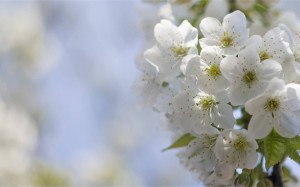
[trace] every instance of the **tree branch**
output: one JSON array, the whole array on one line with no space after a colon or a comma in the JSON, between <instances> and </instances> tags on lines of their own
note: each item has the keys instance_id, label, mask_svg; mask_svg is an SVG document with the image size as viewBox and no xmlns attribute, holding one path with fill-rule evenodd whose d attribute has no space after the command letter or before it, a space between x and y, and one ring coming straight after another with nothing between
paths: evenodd
<instances>
[{"instance_id":1,"label":"tree branch","mask_svg":"<svg viewBox=\"0 0 300 187\"><path fill-rule=\"evenodd\" d=\"M283 187L283 183L281 173L281 167L279 162L278 164L274 165L273 170L271 176L269 176L269 178L272 182L274 186L275 187Z\"/></svg>"}]
</instances>

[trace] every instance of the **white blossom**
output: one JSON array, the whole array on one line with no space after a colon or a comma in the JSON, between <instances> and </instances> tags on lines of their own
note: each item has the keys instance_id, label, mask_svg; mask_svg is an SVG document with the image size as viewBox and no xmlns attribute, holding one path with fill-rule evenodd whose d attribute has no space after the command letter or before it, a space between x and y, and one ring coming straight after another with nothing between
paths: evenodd
<instances>
[{"instance_id":1,"label":"white blossom","mask_svg":"<svg viewBox=\"0 0 300 187\"><path fill-rule=\"evenodd\" d=\"M223 54L229 55L237 53L240 48L244 45L249 36L249 32L246 26L247 23L245 15L241 11L236 11L232 13L225 16L222 24L215 18L210 17L204 18L201 22L199 26L202 33L204 37L199 40L201 47L204 48L208 46L218 46Z\"/></svg>"},{"instance_id":2,"label":"white blossom","mask_svg":"<svg viewBox=\"0 0 300 187\"><path fill-rule=\"evenodd\" d=\"M242 130L226 129L220 134L216 142L215 149L216 156L220 161L226 165L232 166L234 168L244 168L253 169L258 159L258 155L256 152L257 147L258 149L258 145L254 138L250 136L250 135L247 130L243 129ZM227 171L222 171L225 172Z\"/></svg>"},{"instance_id":3,"label":"white blossom","mask_svg":"<svg viewBox=\"0 0 300 187\"><path fill-rule=\"evenodd\" d=\"M270 83L267 88L263 93L252 99L248 101L245 105L246 110L249 114L253 115L250 121L248 129L251 134L257 139L263 138L267 136L274 127L277 132L281 136L290 138L295 136L300 133L300 126L299 122L300 118L300 85L292 83L285 85L284 81L275 77Z\"/></svg>"},{"instance_id":4,"label":"white blossom","mask_svg":"<svg viewBox=\"0 0 300 187\"><path fill-rule=\"evenodd\" d=\"M228 128L232 128L235 123L231 106L227 104L228 100L225 93L221 93L214 95L209 94L200 91L197 93L186 91L181 92L173 98L172 103L174 110L174 114L175 118L180 125L184 128L194 131L200 129L199 132L205 126L213 124L218 127L225 129Z\"/></svg>"},{"instance_id":5,"label":"white blossom","mask_svg":"<svg viewBox=\"0 0 300 187\"><path fill-rule=\"evenodd\" d=\"M194 135L196 138L189 143L186 147L186 149L182 150L178 155L180 158L185 160L186 164L189 164L189 162L202 162L202 163L204 167L202 168L203 167L198 168L199 172L209 172L213 171L214 168L216 163L216 158L214 153L215 143L217 139L219 132L218 130L212 127L208 126L204 128L203 128L201 132L196 132Z\"/></svg>"},{"instance_id":6,"label":"white blossom","mask_svg":"<svg viewBox=\"0 0 300 187\"><path fill-rule=\"evenodd\" d=\"M221 65L221 71L224 77L230 82L229 89L229 96L230 100L233 105L242 105L248 100L261 93L267 86L270 80L274 77L279 76L282 68L280 64L274 60L268 59L261 63L259 55L255 47L249 47L242 50L238 55L238 57L234 56L228 56L222 60Z\"/></svg>"},{"instance_id":7,"label":"white blossom","mask_svg":"<svg viewBox=\"0 0 300 187\"><path fill-rule=\"evenodd\" d=\"M226 89L228 85L228 81L224 78L221 72L220 65L222 59L223 59L221 54L219 52L218 48L214 46L210 46L205 48L201 50L200 56L196 55L192 55L188 56L185 58L183 60L187 67L186 68L185 72L184 72L188 80L189 79L193 79L195 83L195 84L199 89L209 93L216 93L222 91Z\"/></svg>"},{"instance_id":8,"label":"white blossom","mask_svg":"<svg viewBox=\"0 0 300 187\"><path fill-rule=\"evenodd\" d=\"M198 32L196 28L192 27L188 21L183 21L181 25L177 28L174 24L167 20L161 20L161 22L156 25L154 30L154 34L157 44L150 49L145 52L145 59L150 63L156 67L158 72L157 79L164 83L164 81L168 82L172 80L180 74L180 67L182 58L189 54L197 54L197 44Z\"/></svg>"},{"instance_id":9,"label":"white blossom","mask_svg":"<svg viewBox=\"0 0 300 187\"><path fill-rule=\"evenodd\" d=\"M248 47L252 45L255 45L258 53L259 53L260 61L262 62L268 59L272 59L282 64L289 60L291 56L291 51L289 47L288 38L288 34L283 30L278 27L275 28L269 31L262 37L258 35L254 35L250 37L246 44L247 48Z\"/></svg>"}]
</instances>

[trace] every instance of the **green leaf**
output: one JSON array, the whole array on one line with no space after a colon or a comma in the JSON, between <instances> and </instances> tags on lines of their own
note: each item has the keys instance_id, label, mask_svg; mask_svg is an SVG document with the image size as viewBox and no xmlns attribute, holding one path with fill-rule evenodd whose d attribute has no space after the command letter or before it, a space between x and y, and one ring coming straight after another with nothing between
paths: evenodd
<instances>
[{"instance_id":1,"label":"green leaf","mask_svg":"<svg viewBox=\"0 0 300 187\"><path fill-rule=\"evenodd\" d=\"M183 147L189 144L192 140L196 138L197 137L195 137L188 133L187 133L183 135L171 145L168 147L162 150L163 151L164 151L175 148Z\"/></svg>"},{"instance_id":2,"label":"green leaf","mask_svg":"<svg viewBox=\"0 0 300 187\"><path fill-rule=\"evenodd\" d=\"M300 148L300 136L297 136L293 138L286 139L287 141L286 147L286 151L285 155L290 157L291 159L300 164L300 156L298 151Z\"/></svg>"},{"instance_id":3,"label":"green leaf","mask_svg":"<svg viewBox=\"0 0 300 187\"><path fill-rule=\"evenodd\" d=\"M298 163L300 163L300 156L297 150L294 150L288 149L286 153L287 157L288 156L293 160Z\"/></svg>"},{"instance_id":4,"label":"green leaf","mask_svg":"<svg viewBox=\"0 0 300 187\"><path fill-rule=\"evenodd\" d=\"M291 148L295 150L300 150L300 136L296 136L296 137L288 139L286 140L288 140L288 144L289 148Z\"/></svg>"},{"instance_id":5,"label":"green leaf","mask_svg":"<svg viewBox=\"0 0 300 187\"><path fill-rule=\"evenodd\" d=\"M273 130L265 139L264 142L264 150L266 161L266 169L268 169L278 163L284 159L286 151L286 144L287 140L279 135Z\"/></svg>"}]
</instances>

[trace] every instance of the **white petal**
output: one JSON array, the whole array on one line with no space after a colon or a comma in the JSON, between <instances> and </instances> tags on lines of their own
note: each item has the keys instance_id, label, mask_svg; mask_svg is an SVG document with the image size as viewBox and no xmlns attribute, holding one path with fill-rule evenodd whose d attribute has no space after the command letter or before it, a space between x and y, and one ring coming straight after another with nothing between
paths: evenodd
<instances>
[{"instance_id":1,"label":"white petal","mask_svg":"<svg viewBox=\"0 0 300 187\"><path fill-rule=\"evenodd\" d=\"M243 159L245 165L243 166L248 169L253 169L255 166L258 160L258 155L256 151L254 150L256 149L251 149L251 151L249 152L247 152L246 157L247 158Z\"/></svg>"},{"instance_id":2,"label":"white petal","mask_svg":"<svg viewBox=\"0 0 300 187\"><path fill-rule=\"evenodd\" d=\"M181 33L177 27L171 22L167 20L161 20L161 22L157 24L156 25L154 29L154 35L157 41L162 47L167 48L174 46L174 43L179 44L183 42L183 38Z\"/></svg>"},{"instance_id":3,"label":"white petal","mask_svg":"<svg viewBox=\"0 0 300 187\"><path fill-rule=\"evenodd\" d=\"M263 108L265 106L263 106L266 101L267 100L265 95L264 94L260 94L262 95L256 96L256 97L251 99L246 102L245 107L246 111L250 114L252 115L259 109Z\"/></svg>"},{"instance_id":4,"label":"white petal","mask_svg":"<svg viewBox=\"0 0 300 187\"><path fill-rule=\"evenodd\" d=\"M246 26L247 24L246 18L244 14L240 11L235 11L230 14L226 15L223 20L223 30L227 32L229 36L233 36L234 38L234 42L238 42L235 45L241 46L244 45L249 36L249 31Z\"/></svg>"},{"instance_id":5,"label":"white petal","mask_svg":"<svg viewBox=\"0 0 300 187\"><path fill-rule=\"evenodd\" d=\"M245 46L249 47L249 46L253 47L257 49L257 53L259 53L261 48L262 48L263 44L263 38L259 35L252 35L246 42Z\"/></svg>"},{"instance_id":6,"label":"white petal","mask_svg":"<svg viewBox=\"0 0 300 187\"><path fill-rule=\"evenodd\" d=\"M239 51L236 46L230 46L228 47L222 48L220 49L222 54L227 55L236 55L238 52Z\"/></svg>"},{"instance_id":7,"label":"white petal","mask_svg":"<svg viewBox=\"0 0 300 187\"><path fill-rule=\"evenodd\" d=\"M190 55L188 56L183 59L183 63L186 64L186 69L185 74L187 77L191 77L191 76L195 77L203 72L201 71L200 67L200 63L201 59L200 56L196 55Z\"/></svg>"},{"instance_id":8,"label":"white petal","mask_svg":"<svg viewBox=\"0 0 300 187\"><path fill-rule=\"evenodd\" d=\"M215 94L219 92L224 91L228 86L228 82L225 78L221 76L216 80L212 77L207 75L203 75L205 76L199 77L198 83L197 81L197 86L202 90L208 93Z\"/></svg>"},{"instance_id":9,"label":"white petal","mask_svg":"<svg viewBox=\"0 0 300 187\"><path fill-rule=\"evenodd\" d=\"M198 30L191 25L187 20L184 20L181 24L178 29L179 29L181 33L186 47L195 47L197 45L198 39Z\"/></svg>"},{"instance_id":10,"label":"white petal","mask_svg":"<svg viewBox=\"0 0 300 187\"><path fill-rule=\"evenodd\" d=\"M233 82L242 74L242 70L238 67L238 58L237 58L234 56L226 56L221 62L220 66L222 74L228 81L232 83Z\"/></svg>"},{"instance_id":11,"label":"white petal","mask_svg":"<svg viewBox=\"0 0 300 187\"><path fill-rule=\"evenodd\" d=\"M282 112L284 113L280 113L279 119L280 121L279 123L275 123L274 125L275 129L278 133L279 134L284 137L291 138L299 134L300 130L300 126L299 121L300 121L300 117L297 117L294 113Z\"/></svg>"},{"instance_id":12,"label":"white petal","mask_svg":"<svg viewBox=\"0 0 300 187\"><path fill-rule=\"evenodd\" d=\"M235 106L242 105L249 99L251 98L253 94L249 88L245 85L240 83L235 83L237 84L232 84L229 88L228 93L229 91L229 97L231 104Z\"/></svg>"},{"instance_id":13,"label":"white petal","mask_svg":"<svg viewBox=\"0 0 300 187\"><path fill-rule=\"evenodd\" d=\"M185 56L182 60L182 63L180 67L182 73L187 76L194 75L196 75L192 72L194 72L195 68L198 69L197 67L201 68L200 67L200 58L199 60L195 60L199 57L200 56L193 54ZM196 59L194 59L195 57Z\"/></svg>"},{"instance_id":14,"label":"white petal","mask_svg":"<svg viewBox=\"0 0 300 187\"><path fill-rule=\"evenodd\" d=\"M219 134L219 131L215 128L209 125L210 126L202 126L200 130L200 128L195 129L196 134L200 135L201 134L206 134L204 133L211 135L215 135Z\"/></svg>"},{"instance_id":15,"label":"white petal","mask_svg":"<svg viewBox=\"0 0 300 187\"><path fill-rule=\"evenodd\" d=\"M216 39L202 38L200 39L199 40L199 41L201 48L205 48L209 46L219 46L221 45L220 41Z\"/></svg>"},{"instance_id":16,"label":"white petal","mask_svg":"<svg viewBox=\"0 0 300 187\"><path fill-rule=\"evenodd\" d=\"M300 86L299 84L291 83L287 85L286 86L286 96L288 100L284 103L286 107L289 111L293 111L300 110Z\"/></svg>"},{"instance_id":17,"label":"white petal","mask_svg":"<svg viewBox=\"0 0 300 187\"><path fill-rule=\"evenodd\" d=\"M191 111L191 108L194 104L193 99L192 101L190 93L184 91L182 92L181 92L175 96L172 100L172 104L176 112L178 112L178 113Z\"/></svg>"},{"instance_id":18,"label":"white petal","mask_svg":"<svg viewBox=\"0 0 300 187\"><path fill-rule=\"evenodd\" d=\"M269 59L265 60L261 63L261 65L259 69L262 74L263 74L263 78L267 80L271 80L273 78L279 76L282 69L281 65L277 62L273 60Z\"/></svg>"},{"instance_id":19,"label":"white petal","mask_svg":"<svg viewBox=\"0 0 300 187\"><path fill-rule=\"evenodd\" d=\"M221 179L231 179L233 176L235 171L235 167L231 165L220 162L217 162L217 163L215 167L215 172L216 176L220 178Z\"/></svg>"},{"instance_id":20,"label":"white petal","mask_svg":"<svg viewBox=\"0 0 300 187\"><path fill-rule=\"evenodd\" d=\"M260 62L260 58L256 48L255 47L255 46L248 47L240 51L238 59L239 59L241 64L243 67L248 69L248 66L250 69L254 69L254 67L253 66L258 64Z\"/></svg>"},{"instance_id":21,"label":"white petal","mask_svg":"<svg viewBox=\"0 0 300 187\"><path fill-rule=\"evenodd\" d=\"M216 141L215 150L216 157L221 160L224 158L225 158L225 154L223 150L224 150L223 139L223 135L221 134L220 133Z\"/></svg>"},{"instance_id":22,"label":"white petal","mask_svg":"<svg viewBox=\"0 0 300 187\"><path fill-rule=\"evenodd\" d=\"M219 126L224 129L230 128L234 128L233 127L236 121L233 115L232 107L230 105L222 103L221 103L217 105L216 109L214 109L213 122L215 125Z\"/></svg>"},{"instance_id":23,"label":"white petal","mask_svg":"<svg viewBox=\"0 0 300 187\"><path fill-rule=\"evenodd\" d=\"M167 51L155 45L151 48L145 51L144 56L146 60L147 61L151 64L154 65L158 72L159 72L157 78L159 80L162 82L164 81L168 82L173 80L176 76L180 74L180 71L181 59L167 53Z\"/></svg>"},{"instance_id":24,"label":"white petal","mask_svg":"<svg viewBox=\"0 0 300 187\"><path fill-rule=\"evenodd\" d=\"M215 18L211 17L207 17L201 20L199 27L204 37L208 39L213 39L218 40L219 37L223 35L223 31L221 23Z\"/></svg>"},{"instance_id":25,"label":"white petal","mask_svg":"<svg viewBox=\"0 0 300 187\"><path fill-rule=\"evenodd\" d=\"M220 63L223 58L222 59L222 54L219 53L219 47L214 46L210 46L202 49L200 54L201 60L203 60L206 64L210 65L211 64L220 64Z\"/></svg>"},{"instance_id":26,"label":"white petal","mask_svg":"<svg viewBox=\"0 0 300 187\"><path fill-rule=\"evenodd\" d=\"M151 48L145 51L144 56L147 62L148 62L153 65L158 69L158 67L160 64L162 60L162 55L160 50L156 45Z\"/></svg>"},{"instance_id":27,"label":"white petal","mask_svg":"<svg viewBox=\"0 0 300 187\"><path fill-rule=\"evenodd\" d=\"M213 171L213 170L215 166L216 159L214 154L213 153L211 154L207 157L206 158L205 160L204 158L204 167L206 171Z\"/></svg>"},{"instance_id":28,"label":"white petal","mask_svg":"<svg viewBox=\"0 0 300 187\"><path fill-rule=\"evenodd\" d=\"M271 95L272 95L276 92L281 91L285 89L285 82L283 80L276 77L272 79L268 85L266 89L266 94Z\"/></svg>"},{"instance_id":29,"label":"white petal","mask_svg":"<svg viewBox=\"0 0 300 187\"><path fill-rule=\"evenodd\" d=\"M252 117L249 123L248 130L250 135L256 139L261 139L267 136L271 131L273 127L271 114L264 112L263 109L262 110L258 110Z\"/></svg>"},{"instance_id":30,"label":"white petal","mask_svg":"<svg viewBox=\"0 0 300 187\"><path fill-rule=\"evenodd\" d=\"M266 50L266 52L272 56L272 58L281 63L285 61L291 54L292 53L290 48L288 42L286 42L287 33L278 27L275 28L267 32L264 36L264 50Z\"/></svg>"}]
</instances>

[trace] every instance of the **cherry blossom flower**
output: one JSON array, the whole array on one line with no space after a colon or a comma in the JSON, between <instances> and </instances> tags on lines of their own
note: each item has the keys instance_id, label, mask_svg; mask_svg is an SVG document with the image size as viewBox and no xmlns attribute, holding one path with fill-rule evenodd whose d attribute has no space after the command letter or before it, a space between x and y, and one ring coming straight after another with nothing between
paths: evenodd
<instances>
[{"instance_id":1,"label":"cherry blossom flower","mask_svg":"<svg viewBox=\"0 0 300 187\"><path fill-rule=\"evenodd\" d=\"M290 59L291 55L291 51L289 47L288 38L288 34L283 30L278 27L275 28L269 31L262 37L258 35L255 35L251 36L247 42L246 46L256 45L257 52L259 53L260 61L262 62L268 59L272 59L282 64L286 62Z\"/></svg>"},{"instance_id":2,"label":"cherry blossom flower","mask_svg":"<svg viewBox=\"0 0 300 187\"><path fill-rule=\"evenodd\" d=\"M254 97L262 92L267 86L270 80L274 77L279 76L282 68L280 64L273 60L268 59L261 63L259 55L256 51L256 47L249 47L239 52L238 57L234 56L228 56L222 60L220 67L223 75L230 83L228 91L230 100L233 105L242 105L248 100Z\"/></svg>"},{"instance_id":3,"label":"cherry blossom flower","mask_svg":"<svg viewBox=\"0 0 300 187\"><path fill-rule=\"evenodd\" d=\"M216 156L219 160L225 164L233 167L234 168L244 168L253 169L258 159L258 155L256 152L257 147L258 149L258 145L254 138L250 136L250 135L247 130L244 129L240 130L231 129L227 129L223 131L222 132L216 141L215 150ZM227 171L222 171L225 172Z\"/></svg>"},{"instance_id":4,"label":"cherry blossom flower","mask_svg":"<svg viewBox=\"0 0 300 187\"><path fill-rule=\"evenodd\" d=\"M216 93L222 91L226 89L228 85L228 81L222 76L222 73L220 67L221 60L223 59L221 54L219 52L218 48L214 46L212 47L210 46L203 49L202 50L200 56L196 55L192 55L187 57L182 61L188 61L183 63L187 64L187 66L185 72L186 77L189 78L194 79L194 81L196 85L199 89L209 93Z\"/></svg>"},{"instance_id":5,"label":"cherry blossom flower","mask_svg":"<svg viewBox=\"0 0 300 187\"><path fill-rule=\"evenodd\" d=\"M221 53L227 55L231 55L237 53L240 48L244 45L249 36L249 32L246 26L247 23L245 15L241 11L236 11L232 13L225 16L222 25L216 18L210 17L204 18L201 22L199 26L202 33L204 37L199 40L201 47L204 48L208 46L216 46L220 47Z\"/></svg>"},{"instance_id":6,"label":"cherry blossom flower","mask_svg":"<svg viewBox=\"0 0 300 187\"><path fill-rule=\"evenodd\" d=\"M204 125L205 126L213 124L218 127L225 129L228 128L232 128L235 123L231 106L227 104L228 100L225 93L221 93L214 95L209 94L202 92L195 93L187 91L181 92L173 98L172 103L174 108L174 112L175 117L179 124L184 128L193 129L193 131L197 130L201 131Z\"/></svg>"},{"instance_id":7,"label":"cherry blossom flower","mask_svg":"<svg viewBox=\"0 0 300 187\"><path fill-rule=\"evenodd\" d=\"M167 20L161 20L161 22L156 25L154 30L154 34L157 44L151 48L147 50L144 54L146 60L150 63L155 66L158 72L157 79L163 82L167 82L171 81L174 77L180 75L180 67L182 58L189 54L197 54L198 52L196 46L197 46L198 32L196 28L192 27L188 21L183 21L181 25L177 28L174 24Z\"/></svg>"},{"instance_id":8,"label":"cherry blossom flower","mask_svg":"<svg viewBox=\"0 0 300 187\"><path fill-rule=\"evenodd\" d=\"M257 139L260 139L266 137L274 127L278 134L284 137L290 138L295 136L300 133L300 123L299 125L300 117L300 85L292 83L285 85L284 81L275 77L270 83L265 91L261 94L254 98L249 100L245 105L246 111L253 115L250 121L248 129L251 134Z\"/></svg>"}]
</instances>

